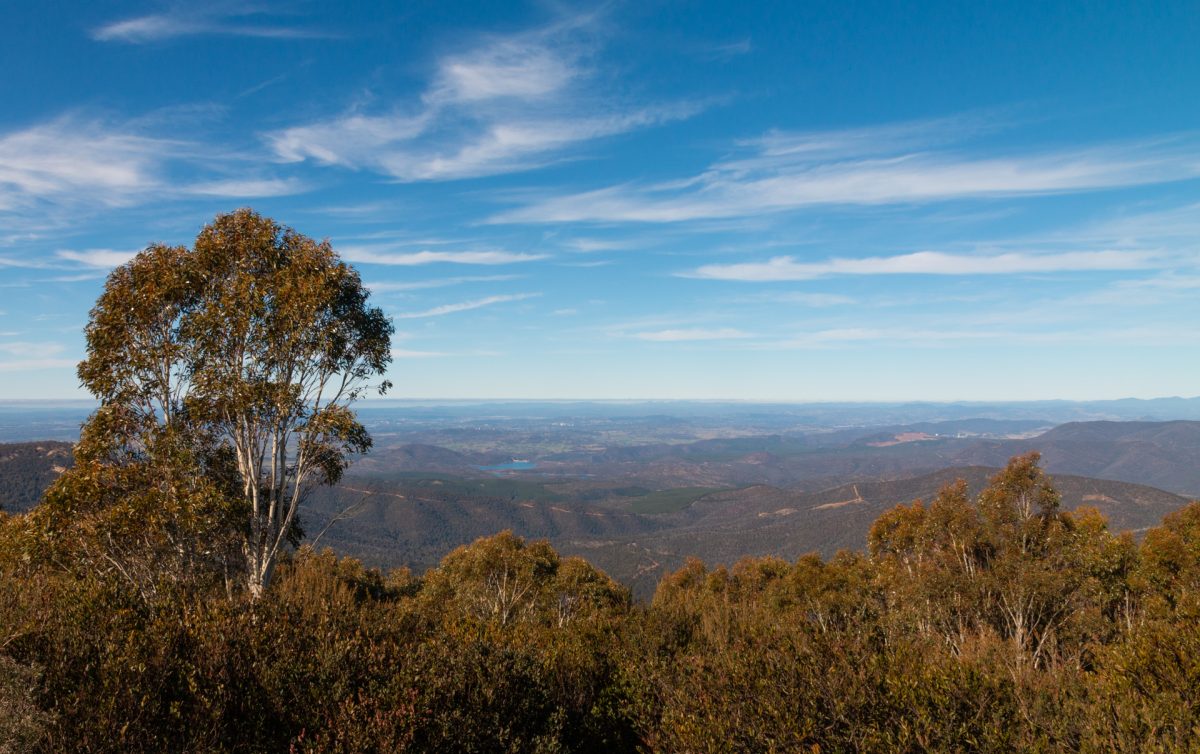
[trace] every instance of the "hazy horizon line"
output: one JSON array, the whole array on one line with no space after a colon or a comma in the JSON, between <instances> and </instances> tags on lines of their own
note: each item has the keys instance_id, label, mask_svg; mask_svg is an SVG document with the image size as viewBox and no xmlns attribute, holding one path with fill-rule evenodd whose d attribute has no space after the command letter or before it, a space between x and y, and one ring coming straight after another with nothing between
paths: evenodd
<instances>
[{"instance_id":1,"label":"hazy horizon line","mask_svg":"<svg viewBox=\"0 0 1200 754\"><path fill-rule=\"evenodd\" d=\"M772 398L674 398L652 397L609 398L587 397L556 398L526 397L440 397L426 398L406 397L362 398L356 405L407 404L482 404L505 403L598 403L627 404L650 403L691 403L759 405L908 405L915 404L938 405L1063 403L1096 403L1170 401L1200 401L1200 396L1165 395L1152 397L1124 396L1113 398L968 398L944 400L920 398L872 399L794 399ZM101 403L95 399L75 398L0 398L0 406L31 405L60 405L78 407L97 406Z\"/></svg>"}]
</instances>

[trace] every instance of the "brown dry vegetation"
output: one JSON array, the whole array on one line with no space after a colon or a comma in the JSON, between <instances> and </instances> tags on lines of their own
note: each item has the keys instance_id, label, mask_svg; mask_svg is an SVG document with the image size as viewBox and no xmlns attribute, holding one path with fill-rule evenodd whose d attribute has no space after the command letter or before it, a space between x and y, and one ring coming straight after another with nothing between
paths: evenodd
<instances>
[{"instance_id":1,"label":"brown dry vegetation","mask_svg":"<svg viewBox=\"0 0 1200 754\"><path fill-rule=\"evenodd\" d=\"M690 751L1190 751L1200 744L1200 504L1176 512L1140 542L1110 534L1098 512L1063 513L1034 456L1017 458L975 498L961 485L949 485L933 500L898 507L878 518L865 554L742 561L729 568L694 561L662 581L652 604L634 604L624 589L584 561L504 533L458 549L427 574L381 573L331 553L302 549L289 558L258 602L216 580L177 578L180 559L151 548L139 554L145 574L163 557L171 588L140 590L111 570L81 566L72 547L49 559L37 511L0 522L0 736L12 751Z\"/></svg>"}]
</instances>

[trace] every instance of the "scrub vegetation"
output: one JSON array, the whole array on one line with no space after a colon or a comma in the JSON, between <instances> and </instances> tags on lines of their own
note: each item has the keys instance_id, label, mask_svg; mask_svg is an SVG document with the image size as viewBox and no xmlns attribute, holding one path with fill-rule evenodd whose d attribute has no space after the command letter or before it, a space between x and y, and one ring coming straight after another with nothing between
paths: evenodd
<instances>
[{"instance_id":1,"label":"scrub vegetation","mask_svg":"<svg viewBox=\"0 0 1200 754\"><path fill-rule=\"evenodd\" d=\"M58 549L36 510L0 521L0 737L14 751L1122 751L1190 751L1200 742L1200 503L1171 515L1139 542L1112 534L1096 511L1062 512L1033 455L1017 458L974 499L952 484L931 501L896 507L875 522L866 554L746 559L726 568L694 561L663 579L649 604L633 602L627 590L580 558L562 557L543 541L527 541L506 532L460 547L424 575L367 569L352 559L303 547L285 556L261 598L216 579L179 578L180 557L152 547L137 553L137 571L155 585L150 589L89 561L83 551ZM155 518L146 527L174 526Z\"/></svg>"}]
</instances>

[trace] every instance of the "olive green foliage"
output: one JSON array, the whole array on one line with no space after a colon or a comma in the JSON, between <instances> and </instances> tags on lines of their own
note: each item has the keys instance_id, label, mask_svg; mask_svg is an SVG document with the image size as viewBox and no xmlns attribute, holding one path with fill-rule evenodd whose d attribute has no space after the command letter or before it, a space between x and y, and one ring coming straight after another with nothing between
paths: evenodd
<instances>
[{"instance_id":1,"label":"olive green foliage","mask_svg":"<svg viewBox=\"0 0 1200 754\"><path fill-rule=\"evenodd\" d=\"M187 573L220 572L229 585L235 576L257 597L269 582L279 556L302 535L296 511L311 485L336 483L352 455L367 451L372 441L349 407L389 364L392 325L378 308L370 307L358 274L339 259L328 242L318 242L245 208L218 217L201 231L192 248L152 245L111 274L86 326L87 356L78 369L81 382L102 401L100 410L86 423L75 466L55 486L36 522L52 546L68 538L87 567L109 570L140 586L147 600L157 595L156 578L144 572L161 566L177 582Z\"/></svg>"},{"instance_id":2,"label":"olive green foliage","mask_svg":"<svg viewBox=\"0 0 1200 754\"><path fill-rule=\"evenodd\" d=\"M124 442L111 442L126 417L118 406L104 406L91 418L76 449L76 464L54 482L39 505L24 518L23 551L26 557L71 570L121 582L150 605L169 593L185 593L219 584L229 587L232 576L241 570L240 536L245 519L244 507L236 492L236 478L227 454L217 445L166 425L140 434L136 450Z\"/></svg>"},{"instance_id":3,"label":"olive green foliage","mask_svg":"<svg viewBox=\"0 0 1200 754\"><path fill-rule=\"evenodd\" d=\"M430 573L425 579L423 598L434 605L452 606L456 612L484 621L492 621L503 627L520 622L563 626L623 608L629 600L627 591L580 558L561 558L546 541L527 543L508 531L457 549L443 560L440 568Z\"/></svg>"},{"instance_id":4,"label":"olive green foliage","mask_svg":"<svg viewBox=\"0 0 1200 754\"><path fill-rule=\"evenodd\" d=\"M619 708L617 651L620 627L632 610L627 592L578 559L561 559L543 542L526 543L505 533L466 548L420 579L403 570L385 575L333 554L304 548L284 560L270 590L258 601L192 594L147 609L142 601L100 580L4 559L0 641L12 663L44 663L38 694L39 751L281 751L328 752L399 751L487 752L632 750L635 734ZM505 625L497 615L480 613L470 597L504 581L506 573L521 582L522 595L533 605Z\"/></svg>"},{"instance_id":5,"label":"olive green foliage","mask_svg":"<svg viewBox=\"0 0 1200 754\"><path fill-rule=\"evenodd\" d=\"M49 716L37 706L34 696L37 685L37 673L34 668L20 664L0 654L0 754L22 754L35 751L49 724Z\"/></svg>"},{"instance_id":6,"label":"olive green foliage","mask_svg":"<svg viewBox=\"0 0 1200 754\"><path fill-rule=\"evenodd\" d=\"M1171 515L1140 542L1111 534L1096 511L1064 512L1033 455L1016 458L973 500L963 484L950 485L931 501L899 506L878 518L864 552L786 561L766 557L713 568L695 559L663 578L651 604L632 604L628 592L583 560L505 532L459 548L426 574L369 570L356 561L306 547L284 557L262 598L223 589L220 579L172 577L119 579L95 564L104 554L80 532L62 535L47 552L39 512L0 518L0 735L13 751L76 752L729 752L1196 751L1200 739L1200 502ZM145 562L166 569L214 570L204 563L180 564L149 540ZM141 594L146 580L159 585L152 601ZM177 481L161 490L190 490ZM80 495L96 493L81 480Z\"/></svg>"}]
</instances>

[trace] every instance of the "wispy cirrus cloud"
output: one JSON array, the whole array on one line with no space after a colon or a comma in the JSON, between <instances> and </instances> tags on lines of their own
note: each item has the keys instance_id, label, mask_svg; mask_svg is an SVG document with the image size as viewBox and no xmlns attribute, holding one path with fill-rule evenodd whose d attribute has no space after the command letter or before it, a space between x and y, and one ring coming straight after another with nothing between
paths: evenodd
<instances>
[{"instance_id":1,"label":"wispy cirrus cloud","mask_svg":"<svg viewBox=\"0 0 1200 754\"><path fill-rule=\"evenodd\" d=\"M451 354L443 352L414 350L412 349L392 349L390 353L394 359L411 359L434 358L447 356Z\"/></svg>"},{"instance_id":2,"label":"wispy cirrus cloud","mask_svg":"<svg viewBox=\"0 0 1200 754\"><path fill-rule=\"evenodd\" d=\"M441 263L481 266L505 265L533 261L545 258L541 255L522 254L500 251L425 251L405 253L366 252L357 246L341 251L342 258L352 262L392 266L419 266ZM367 286L377 292L392 292L436 288L475 282L494 282L514 279L516 275L475 275L417 281L391 281L371 283ZM56 252L56 258L95 268L110 268L123 264L133 258L139 251L101 248L78 250L64 249ZM15 261L13 266L29 266Z\"/></svg>"},{"instance_id":3,"label":"wispy cirrus cloud","mask_svg":"<svg viewBox=\"0 0 1200 754\"><path fill-rule=\"evenodd\" d=\"M840 275L995 275L1083 271L1109 271L1146 269L1159 266L1162 262L1160 254L1146 251L1103 250L1036 254L1020 252L975 255L925 251L899 255L861 258L836 258L813 262L800 261L790 256L778 256L762 262L705 265L680 275L694 278L754 282L800 281Z\"/></svg>"},{"instance_id":4,"label":"wispy cirrus cloud","mask_svg":"<svg viewBox=\"0 0 1200 754\"><path fill-rule=\"evenodd\" d=\"M135 121L115 122L73 114L0 134L0 225L42 230L77 221L80 210L100 210L199 197L255 198L299 193L308 190L306 182L267 176L242 154L189 139L153 135L146 124Z\"/></svg>"},{"instance_id":5,"label":"wispy cirrus cloud","mask_svg":"<svg viewBox=\"0 0 1200 754\"><path fill-rule=\"evenodd\" d=\"M701 103L629 104L597 87L589 56L597 46L593 18L573 18L525 33L482 38L473 46L438 58L433 75L421 96L375 112L352 111L336 117L267 133L266 140L282 162L311 160L321 164L376 171L405 182L452 180L534 169L563 158L571 146L691 116L703 107Z\"/></svg>"},{"instance_id":6,"label":"wispy cirrus cloud","mask_svg":"<svg viewBox=\"0 0 1200 754\"><path fill-rule=\"evenodd\" d=\"M769 291L727 297L721 300L740 305L744 304L755 305L768 304L772 305L783 304L818 309L846 306L861 303L857 298L841 294L794 291Z\"/></svg>"},{"instance_id":7,"label":"wispy cirrus cloud","mask_svg":"<svg viewBox=\"0 0 1200 754\"><path fill-rule=\"evenodd\" d=\"M746 172L777 169L788 164L804 167L817 160L858 160L868 157L921 152L941 148L1009 127L1010 123L1001 113L985 112L837 130L794 132L775 129L761 136L737 140L734 144L742 154L715 163L715 167L723 171Z\"/></svg>"},{"instance_id":8,"label":"wispy cirrus cloud","mask_svg":"<svg viewBox=\"0 0 1200 754\"><path fill-rule=\"evenodd\" d=\"M1062 335L1044 330L1034 333L1011 330L1002 330L978 328L960 329L924 329L917 327L840 327L815 330L791 337L753 344L752 349L767 350L848 348L870 344L900 345L933 347L951 344L1016 340L1029 341L1030 337L1043 342L1061 340Z\"/></svg>"},{"instance_id":9,"label":"wispy cirrus cloud","mask_svg":"<svg viewBox=\"0 0 1200 754\"><path fill-rule=\"evenodd\" d=\"M774 295L773 300L780 303L793 304L815 308L820 308L850 305L856 303L855 299L845 295L826 293L813 293L794 292Z\"/></svg>"},{"instance_id":10,"label":"wispy cirrus cloud","mask_svg":"<svg viewBox=\"0 0 1200 754\"><path fill-rule=\"evenodd\" d=\"M177 4L165 12L133 17L107 23L92 30L91 37L98 41L143 44L161 42L182 37L201 35L214 35L285 39L304 39L327 38L335 36L327 30L280 24L261 20L267 14L262 7L239 7L227 2Z\"/></svg>"},{"instance_id":11,"label":"wispy cirrus cloud","mask_svg":"<svg viewBox=\"0 0 1200 754\"><path fill-rule=\"evenodd\" d=\"M412 281L384 281L366 282L365 286L374 293L404 292L453 286L470 283L485 282L498 282L518 279L518 275L485 275L481 276L463 276Z\"/></svg>"},{"instance_id":12,"label":"wispy cirrus cloud","mask_svg":"<svg viewBox=\"0 0 1200 754\"><path fill-rule=\"evenodd\" d=\"M670 329L634 333L630 336L639 340L657 342L717 341L721 340L742 339L756 337L752 334L735 328L724 327L715 329L697 328L690 328Z\"/></svg>"},{"instance_id":13,"label":"wispy cirrus cloud","mask_svg":"<svg viewBox=\"0 0 1200 754\"><path fill-rule=\"evenodd\" d=\"M474 300L438 306L423 311L394 314L395 318L404 319L435 317L460 312L478 309L503 303L520 301L541 296L537 293L523 293L519 294L498 295Z\"/></svg>"},{"instance_id":14,"label":"wispy cirrus cloud","mask_svg":"<svg viewBox=\"0 0 1200 754\"><path fill-rule=\"evenodd\" d=\"M1107 211L1099 218L1051 234L1045 240L1050 243L1107 245L1115 247L1148 246L1179 249L1193 256L1200 238L1200 203L1192 202L1148 209L1142 203L1133 210L1123 209Z\"/></svg>"},{"instance_id":15,"label":"wispy cirrus cloud","mask_svg":"<svg viewBox=\"0 0 1200 754\"><path fill-rule=\"evenodd\" d=\"M339 252L345 260L356 263L395 266L419 266L440 263L487 266L532 262L547 258L547 255L511 252L498 250L464 251L445 251L425 250L408 252L388 250L396 247L344 246L339 248Z\"/></svg>"},{"instance_id":16,"label":"wispy cirrus cloud","mask_svg":"<svg viewBox=\"0 0 1200 754\"><path fill-rule=\"evenodd\" d=\"M889 205L1078 192L1179 181L1200 177L1200 142L1193 133L1136 142L1109 143L1082 148L1019 151L982 148L951 148L953 141L988 128L955 125L960 120L950 119L876 128L801 134L776 132L735 145L744 154L715 162L701 173L658 184L625 184L579 193L547 197L493 216L493 223L627 222L668 223L763 215L813 207Z\"/></svg>"},{"instance_id":17,"label":"wispy cirrus cloud","mask_svg":"<svg viewBox=\"0 0 1200 754\"><path fill-rule=\"evenodd\" d=\"M64 117L49 122L0 135L0 210L12 210L28 206L39 200L77 200L100 205L115 206L129 203L134 196L159 185L162 166L170 159L183 151L184 145L179 141L149 137L94 121Z\"/></svg>"},{"instance_id":18,"label":"wispy cirrus cloud","mask_svg":"<svg viewBox=\"0 0 1200 754\"><path fill-rule=\"evenodd\" d=\"M578 31L578 26L572 24L509 37L494 37L483 44L459 53L446 56L439 61L435 81L423 99L430 103L456 103L485 101L509 97L527 100L542 98L561 91L582 74L578 64L580 50L573 51L562 46L568 39L566 32Z\"/></svg>"},{"instance_id":19,"label":"wispy cirrus cloud","mask_svg":"<svg viewBox=\"0 0 1200 754\"><path fill-rule=\"evenodd\" d=\"M99 269L88 272L53 276L32 281L38 283L68 283L87 282L102 279L107 275L106 271L102 269Z\"/></svg>"},{"instance_id":20,"label":"wispy cirrus cloud","mask_svg":"<svg viewBox=\"0 0 1200 754\"><path fill-rule=\"evenodd\" d=\"M964 344L1001 342L1025 345L1108 344L1115 342L1144 345L1179 345L1200 342L1200 328L1169 326L1141 326L1121 328L1052 330L1042 326L1028 329L996 328L932 329L892 327L834 328L818 330L788 338L748 344L754 350L772 350L850 348L869 345L873 348L884 346L938 348Z\"/></svg>"},{"instance_id":21,"label":"wispy cirrus cloud","mask_svg":"<svg viewBox=\"0 0 1200 754\"><path fill-rule=\"evenodd\" d=\"M1200 274L1182 274L1174 272L1169 272L1149 278L1121 281L1117 282L1118 287L1129 289L1165 291L1190 291L1200 289Z\"/></svg>"},{"instance_id":22,"label":"wispy cirrus cloud","mask_svg":"<svg viewBox=\"0 0 1200 754\"><path fill-rule=\"evenodd\" d=\"M256 179L250 178L232 178L219 180L199 182L184 186L183 191L192 195L237 198L262 198L294 195L305 191L309 188L305 182L294 178L283 179L279 178Z\"/></svg>"},{"instance_id":23,"label":"wispy cirrus cloud","mask_svg":"<svg viewBox=\"0 0 1200 754\"><path fill-rule=\"evenodd\" d=\"M62 344L54 342L32 342L10 341L8 342L0 342L0 354L4 354L22 359L46 359L60 353L65 349Z\"/></svg>"},{"instance_id":24,"label":"wispy cirrus cloud","mask_svg":"<svg viewBox=\"0 0 1200 754\"><path fill-rule=\"evenodd\" d=\"M702 59L724 61L753 52L754 46L749 37L732 42L712 45L699 51L699 55Z\"/></svg>"},{"instance_id":25,"label":"wispy cirrus cloud","mask_svg":"<svg viewBox=\"0 0 1200 754\"><path fill-rule=\"evenodd\" d=\"M99 249L73 250L59 250L55 255L61 259L79 263L91 268L112 268L124 264L133 258L139 251L119 250L101 248Z\"/></svg>"},{"instance_id":26,"label":"wispy cirrus cloud","mask_svg":"<svg viewBox=\"0 0 1200 754\"><path fill-rule=\"evenodd\" d=\"M12 360L0 359L0 372L32 371L46 369L61 369L75 366L78 361L71 359L62 359L47 358L43 359L18 359Z\"/></svg>"},{"instance_id":27,"label":"wispy cirrus cloud","mask_svg":"<svg viewBox=\"0 0 1200 754\"><path fill-rule=\"evenodd\" d=\"M633 238L602 238L579 237L562 240L562 246L572 251L587 254L606 251L621 251L643 249L652 244L652 240L645 237Z\"/></svg>"},{"instance_id":28,"label":"wispy cirrus cloud","mask_svg":"<svg viewBox=\"0 0 1200 754\"><path fill-rule=\"evenodd\" d=\"M1084 306L1090 310L1099 305L1110 310L1115 307L1150 307L1177 306L1180 301L1194 302L1200 287L1200 275L1194 270L1189 272L1165 271L1149 277L1118 280L1101 289L1055 301L1057 312L1071 306Z\"/></svg>"},{"instance_id":29,"label":"wispy cirrus cloud","mask_svg":"<svg viewBox=\"0 0 1200 754\"><path fill-rule=\"evenodd\" d=\"M0 268L42 269L53 266L40 259L24 259L5 256L0 256Z\"/></svg>"},{"instance_id":30,"label":"wispy cirrus cloud","mask_svg":"<svg viewBox=\"0 0 1200 754\"><path fill-rule=\"evenodd\" d=\"M55 369L75 366L76 360L63 358L59 356L65 348L62 344L53 342L31 342L12 341L8 342L0 342L0 372L27 371L46 369Z\"/></svg>"}]
</instances>

